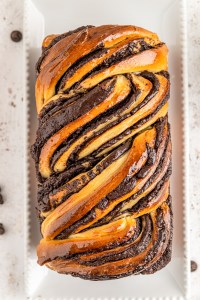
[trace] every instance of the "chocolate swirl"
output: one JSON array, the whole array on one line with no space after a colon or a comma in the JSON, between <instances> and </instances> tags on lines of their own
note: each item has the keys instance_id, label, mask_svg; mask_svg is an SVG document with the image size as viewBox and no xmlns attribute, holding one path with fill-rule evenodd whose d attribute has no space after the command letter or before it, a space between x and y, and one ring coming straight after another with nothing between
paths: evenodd
<instances>
[{"instance_id":1,"label":"chocolate swirl","mask_svg":"<svg viewBox=\"0 0 200 300\"><path fill-rule=\"evenodd\" d=\"M169 179L171 172L171 140L167 114L170 84L167 69L167 48L154 33L135 26L122 26L107 25L98 27L84 26L64 34L47 36L43 43L43 53L37 64L36 99L39 121L36 140L32 148L32 155L34 159L38 176L38 208L42 237L37 249L38 263L46 266L58 272L93 280L113 279L135 274L150 274L162 268L171 260L172 221L171 198L169 192Z\"/></svg>"}]
</instances>

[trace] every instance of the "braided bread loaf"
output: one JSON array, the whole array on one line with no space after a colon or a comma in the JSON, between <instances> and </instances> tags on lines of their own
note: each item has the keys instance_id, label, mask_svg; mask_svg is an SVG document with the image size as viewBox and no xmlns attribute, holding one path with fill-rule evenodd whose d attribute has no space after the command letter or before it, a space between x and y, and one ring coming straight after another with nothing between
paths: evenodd
<instances>
[{"instance_id":1,"label":"braided bread loaf","mask_svg":"<svg viewBox=\"0 0 200 300\"><path fill-rule=\"evenodd\" d=\"M134 26L119 26L108 25L99 27L87 26L59 35L51 35L46 37L43 43L42 55L37 64L36 99L39 121L36 141L32 148L32 154L35 161L39 184L38 191L38 209L41 226L42 239L37 249L38 263L46 266L58 272L93 280L99 280L119 278L132 274L150 274L164 267L171 259L172 222L171 199L169 195L169 179L171 172L171 148L170 131L167 115L170 83L167 68L167 48L154 33Z\"/></svg>"}]
</instances>

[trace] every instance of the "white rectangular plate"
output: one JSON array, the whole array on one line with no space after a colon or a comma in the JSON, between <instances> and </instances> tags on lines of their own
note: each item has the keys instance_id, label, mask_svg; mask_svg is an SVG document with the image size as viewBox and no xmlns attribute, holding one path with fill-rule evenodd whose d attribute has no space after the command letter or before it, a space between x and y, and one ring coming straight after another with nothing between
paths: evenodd
<instances>
[{"instance_id":1,"label":"white rectangular plate","mask_svg":"<svg viewBox=\"0 0 200 300\"><path fill-rule=\"evenodd\" d=\"M167 267L153 275L145 275L131 276L123 279L99 282L86 281L68 276L60 275L44 267L38 267L36 260L36 247L40 238L39 226L34 207L36 206L36 179L33 161L28 158L26 162L27 182L26 204L27 232L27 268L25 277L27 281L27 295L33 299L96 298L168 299L186 299L188 293L189 267L188 260L187 193L187 158L188 154L187 145L187 109L186 92L187 88L186 55L186 43L185 12L184 1L176 0L119 0L78 0L74 1L58 0L25 0L25 32L26 78L25 97L27 101L25 127L28 146L25 150L29 158L29 146L34 143L37 124L34 95L35 73L35 64L41 53L41 44L45 35L53 33L62 33L82 25L91 24L95 25L106 24L132 24L157 32L161 40L166 42L169 49L169 68L171 76L171 94L169 115L170 117L173 147L173 174L171 180L171 192L173 201L174 223L173 252L172 261Z\"/></svg>"}]
</instances>

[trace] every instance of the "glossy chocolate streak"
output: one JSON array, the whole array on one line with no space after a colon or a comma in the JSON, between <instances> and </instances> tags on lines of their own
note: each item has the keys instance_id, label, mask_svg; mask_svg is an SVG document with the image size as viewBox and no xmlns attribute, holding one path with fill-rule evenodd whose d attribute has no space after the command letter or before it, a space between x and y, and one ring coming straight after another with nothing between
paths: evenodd
<instances>
[{"instance_id":1,"label":"glossy chocolate streak","mask_svg":"<svg viewBox=\"0 0 200 300\"><path fill-rule=\"evenodd\" d=\"M149 186L153 181L154 176L155 178L155 173L147 182L140 191L136 193L131 197L127 198L127 199L116 206L115 207L112 211L100 220L93 224L90 228L92 228L106 224L115 218L120 216L122 213L121 211L125 204L133 200L138 196L142 194ZM148 201L147 196L146 198L142 198L138 203L138 209L140 209L145 208L148 203ZM171 171L171 164L168 168L167 172L164 175L162 179L162 184L168 180L172 172ZM133 205L132 209L127 210L127 212L133 212L137 211ZM86 224L87 223L85 219L81 220L83 221L82 224ZM154 193L154 189L153 192L155 195L156 196L157 195L156 192ZM109 202L105 203L108 204L108 203ZM145 202L146 199L146 203Z\"/></svg>"},{"instance_id":2,"label":"glossy chocolate streak","mask_svg":"<svg viewBox=\"0 0 200 300\"><path fill-rule=\"evenodd\" d=\"M39 182L43 183L39 185L38 190L38 208L42 211L48 211L50 208L49 199L49 195L52 191L54 194L54 190L60 187L73 178L79 174L83 172L85 172L89 170L97 164L100 160L101 159L93 159L86 165L81 164L77 164L73 166L57 176L58 175L53 175L47 180L43 182L42 180Z\"/></svg>"},{"instance_id":3,"label":"glossy chocolate streak","mask_svg":"<svg viewBox=\"0 0 200 300\"><path fill-rule=\"evenodd\" d=\"M105 208L105 205L108 205L109 201L110 201L127 193L135 186L136 182L136 178L141 178L141 174L146 167L149 171L149 167L152 163L152 153L154 153L153 161L155 161L155 150L148 148L148 159L146 163L142 169L137 173L136 177L130 178L130 177L125 178L123 182L119 185L117 189L107 195L106 199L102 199L99 203L98 206L100 209ZM120 146L106 158L102 166L102 167L111 163L115 157L124 153L130 146L131 139L129 139L124 145ZM43 211L48 210L49 206L49 195L51 191L50 187L54 185L54 180L51 185L45 184L49 187L46 189L46 197L43 193L38 200L39 204L39 208ZM165 151L159 165L155 172L148 181L145 185L139 192L134 195L134 197L128 198L126 202L133 199L145 190L158 174L162 167L162 162L165 157ZM156 145L158 145L163 138L163 130L166 123L166 118L157 122L156 125L157 130ZM116 216L119 210L117 206L111 213L112 217ZM54 186L53 194L54 194L63 188L60 184L58 189ZM88 223L85 221L89 218L86 217L86 219L82 218L82 222L78 222L78 225ZM104 224L104 217L100 222L95 225ZM67 199L68 198L63 198L61 203ZM41 188L41 192L45 190L44 188ZM119 204L119 208L121 208L121 204ZM70 234L72 231L70 229Z\"/></svg>"},{"instance_id":4,"label":"glossy chocolate streak","mask_svg":"<svg viewBox=\"0 0 200 300\"><path fill-rule=\"evenodd\" d=\"M43 41L42 54L36 66L37 77L36 86L36 97L39 123L36 140L31 150L35 163L38 180L38 197L37 214L40 222L42 238L37 249L38 263L58 272L91 280L107 280L124 277L133 274L151 274L164 267L171 260L173 225L169 179L172 171L170 126L168 122L168 102L170 95L170 78L167 69L167 48L155 33L133 26L106 25L97 27L93 26L83 26L63 34L49 36Z\"/></svg>"},{"instance_id":5,"label":"glossy chocolate streak","mask_svg":"<svg viewBox=\"0 0 200 300\"><path fill-rule=\"evenodd\" d=\"M92 105L91 100L95 98L96 99L95 95L98 95L97 102L94 103L97 104L99 99L100 102L109 95L113 86L113 83L109 90L103 90L98 86L92 90L85 96L81 100L81 98L74 102L66 108L64 108L54 115L56 116L51 118L43 124L45 125L40 125L38 129L36 142L32 148L32 156L37 162L39 158L40 149L44 144L49 137L61 128L66 125L71 121L75 119L76 117L76 112L80 112L77 116L84 115L85 111L88 111L93 107L88 105ZM69 142L63 148L60 146L60 150L56 152L51 160L52 162L51 167L53 168L54 164L61 154L65 152L73 141L77 139L80 134L85 134L90 130L95 128L99 125L107 121L112 117L119 116L117 120L108 124L108 125L101 130L95 133L92 138L104 132L108 129L124 120L126 118L132 115L145 105L154 97L157 92L159 88L159 83L155 75L145 71L139 75L150 80L153 85L152 89L145 99L130 113L120 117L121 112L125 109L129 107L139 93L137 90L132 96L133 97L127 99L125 104L121 103L115 107L110 109L96 118L85 126L74 133L69 140ZM138 128L155 115L159 110L166 102L169 98L169 92L161 104L156 109L151 115L143 119L130 128L133 129ZM94 155L99 153L101 151L113 144L118 140L125 135L129 133L127 129L125 132L101 146ZM97 94L104 91L104 94ZM82 111L82 105L84 108ZM86 142L89 140L85 140L85 144ZM77 148L78 151L81 148ZM83 105L86 104L86 107ZM65 117L68 116L68 119ZM117 110L117 106L119 107Z\"/></svg>"},{"instance_id":6,"label":"glossy chocolate streak","mask_svg":"<svg viewBox=\"0 0 200 300\"><path fill-rule=\"evenodd\" d=\"M164 76L166 79L170 80L170 76L169 72L165 70L166 71L163 70L161 71L156 73L156 74Z\"/></svg>"},{"instance_id":7,"label":"glossy chocolate streak","mask_svg":"<svg viewBox=\"0 0 200 300\"><path fill-rule=\"evenodd\" d=\"M147 181L141 189L132 196L127 198L126 200L121 203L120 203L117 205L115 207L111 212L100 220L93 224L94 227L102 225L113 219L113 218L118 216L121 214L121 210L126 203L132 200L133 200L140 195L144 193L147 188L153 183L155 179L158 175L163 167L163 164L167 154L166 155L167 146L169 142L169 138L168 138L166 143L165 150L160 161L158 166L153 174ZM167 170L165 174L163 174L162 182L167 180L171 174L172 170L171 169L171 163L170 163ZM122 189L121 193L122 194L118 193L118 197L122 196L123 192L123 190ZM107 199L107 206L109 202L107 197ZM171 152L170 154L170 161L171 159ZM137 177L137 176L138 175L134 176ZM105 199L102 200L105 201Z\"/></svg>"},{"instance_id":8,"label":"glossy chocolate streak","mask_svg":"<svg viewBox=\"0 0 200 300\"><path fill-rule=\"evenodd\" d=\"M93 250L85 252L80 253L82 254L78 254L71 256L65 256L62 258L69 259L78 259L81 263L81 257L85 255L99 253L97 252L102 252L104 251L113 249L117 247L125 245L130 244L136 240L139 236L141 233L142 227L142 223L140 218L139 217L136 221L136 229L133 234L124 240L120 241L121 242L116 241L107 245L105 246L107 247L102 247L97 250ZM151 224L150 220L147 217L145 220L150 228ZM61 239L66 238L66 234L61 238L61 235L57 236L56 239ZM88 216L89 218L89 213ZM91 259L90 261L92 261ZM146 228L145 229L146 231ZM63 235L63 232L62 233Z\"/></svg>"},{"instance_id":9,"label":"glossy chocolate streak","mask_svg":"<svg viewBox=\"0 0 200 300\"><path fill-rule=\"evenodd\" d=\"M122 278L120 277L128 276L132 274L136 274L141 273L145 271L145 265L151 265L151 261L155 260L155 261L159 259L158 251L165 241L166 242L170 243L170 238L166 236L165 229L166 231L166 226L163 220L163 215L162 211L159 207L157 210L156 224L155 224L158 229L158 237L156 241L147 253L144 259L140 261L137 267L133 267L133 269L128 271L123 271L119 274L115 275L116 274L108 275L102 275L99 273L92 274L88 272L87 276L80 274L75 273L75 272L70 275L74 276L78 276L84 279L97 280L104 280ZM80 265L95 266L103 266L107 262L115 262L119 261L119 265L118 269L123 268L120 264L121 259L126 259L137 256L137 253L141 253L145 251L150 243L150 235L149 231L146 235L146 240L141 243L137 246L131 249L131 247L126 251L122 252L118 255L115 256L114 254L109 258L105 257L98 261L96 260L92 262L83 262L78 258ZM147 231L148 226L145 230ZM164 251L164 252L166 256L166 252ZM155 257L158 256L158 259ZM165 259L165 256L162 257ZM73 259L76 260L76 258Z\"/></svg>"},{"instance_id":10,"label":"glossy chocolate streak","mask_svg":"<svg viewBox=\"0 0 200 300\"><path fill-rule=\"evenodd\" d=\"M90 53L86 55L71 66L68 70L61 78L58 82L56 86L56 91L59 92L59 90L64 88L65 84L70 77L81 67L93 59L98 58L107 53L107 49L104 49L102 45L100 45L100 46ZM67 94L74 86L74 85L69 89L64 90L64 93ZM86 75L82 77L82 80L86 78L87 77L87 73ZM76 86L79 82L80 84L80 81L76 83Z\"/></svg>"},{"instance_id":11,"label":"glossy chocolate streak","mask_svg":"<svg viewBox=\"0 0 200 300\"><path fill-rule=\"evenodd\" d=\"M157 196L158 196L161 189L164 185L164 183L168 180L171 173L167 172L164 176L159 182L156 186L152 192L145 197L144 197L130 209L127 211L134 212L138 212L144 208L146 208L147 207L149 202Z\"/></svg>"},{"instance_id":12,"label":"glossy chocolate streak","mask_svg":"<svg viewBox=\"0 0 200 300\"><path fill-rule=\"evenodd\" d=\"M161 269L169 263L171 259L172 246L173 230L173 220L172 203L171 205L172 201L171 196L169 196L166 202L169 206L171 219L170 217L170 232L169 241L167 246L162 256L152 265L148 268L143 271L142 274L152 274Z\"/></svg>"},{"instance_id":13,"label":"glossy chocolate streak","mask_svg":"<svg viewBox=\"0 0 200 300\"><path fill-rule=\"evenodd\" d=\"M100 115L92 121L88 123L84 126L80 128L69 137L69 140L66 141L57 150L53 156L51 160L51 167L53 168L55 163L60 156L65 152L76 139L90 131L96 128L101 124L105 122L108 122L112 117L117 116L127 108L129 108L129 107L134 100L135 99L135 95L133 95L128 97L121 103L116 105ZM76 155L82 148L85 144L94 138L105 132L109 129L113 127L114 125L118 124L119 120L118 119L113 122L109 122L108 124L98 131L93 133L91 137L92 138L85 138L83 143L79 146L76 147L75 151L73 151L69 159L69 164L71 159L73 165L76 159ZM126 118L126 114L120 119L122 120Z\"/></svg>"},{"instance_id":14,"label":"glossy chocolate streak","mask_svg":"<svg viewBox=\"0 0 200 300\"><path fill-rule=\"evenodd\" d=\"M144 118L139 121L134 125L131 127L129 128L134 129L135 129L140 127L148 121L153 117L156 115L156 114L164 105L169 100L170 94L168 93L165 98L164 98L162 102L155 110L152 114L148 115L148 117L146 118Z\"/></svg>"},{"instance_id":15,"label":"glossy chocolate streak","mask_svg":"<svg viewBox=\"0 0 200 300\"><path fill-rule=\"evenodd\" d=\"M101 85L99 85L93 89L77 101L76 100L68 104L58 111L57 110L53 116L48 116L40 125L37 132L37 138L35 143L32 149L33 157L38 160L40 149L51 135L52 135L64 126L65 126L79 117L85 114L93 108L99 104L107 98L111 92L116 81L107 80ZM110 84L107 86L108 82Z\"/></svg>"},{"instance_id":16,"label":"glossy chocolate streak","mask_svg":"<svg viewBox=\"0 0 200 300\"><path fill-rule=\"evenodd\" d=\"M113 145L118 141L125 137L126 136L131 133L131 131L140 127L148 121L153 117L155 116L157 112L161 109L168 100L169 98L169 93L164 99L162 103L158 106L154 112L147 117L142 119L128 129L127 129L123 132L115 137L116 138L111 139L107 142L101 146L95 151L93 152L93 156L95 156L100 153L105 149L108 148Z\"/></svg>"},{"instance_id":17,"label":"glossy chocolate streak","mask_svg":"<svg viewBox=\"0 0 200 300\"><path fill-rule=\"evenodd\" d=\"M120 197L124 195L133 189L136 183L136 178L143 178L147 175L149 170L149 166L153 165L155 162L156 155L156 151L153 149L148 147L148 159L146 163L141 170L137 173L136 177L132 177L126 177L118 187L113 191L107 195L106 199L102 199L98 205L99 208L105 208L105 206L110 200L114 200L115 198ZM101 170L103 170L104 169L127 150L129 149L132 141L132 139L129 139L126 143L121 146L120 146L115 150L102 162L101 166ZM159 144L158 143L157 139L161 137L162 140L162 133L164 126L165 123L166 125L166 117L165 119L157 123L157 135L156 144ZM81 189L85 184L86 186L86 181L85 183L77 189L73 186L73 188L75 188L74 192L76 192ZM53 194L63 189L62 185L59 189L54 189ZM156 171L156 175L161 168L162 164L160 164ZM70 195L69 193L67 197L66 196L62 199L61 203L67 199ZM68 185L64 186L67 187L71 190ZM160 125L160 128L158 124L163 124L163 126ZM77 180L75 185L79 185L78 184ZM165 157L164 155L162 158Z\"/></svg>"},{"instance_id":18,"label":"glossy chocolate streak","mask_svg":"<svg viewBox=\"0 0 200 300\"><path fill-rule=\"evenodd\" d=\"M42 63L42 62L45 57L49 52L48 50L52 47L62 39L71 35L74 33L76 33L86 29L86 28L90 28L95 26L87 25L89 26L82 26L76 29L63 34L58 35L57 37L52 40L50 44L46 47L42 47L42 55L39 59L36 65L36 69L37 75L40 71L40 67Z\"/></svg>"},{"instance_id":19,"label":"glossy chocolate streak","mask_svg":"<svg viewBox=\"0 0 200 300\"><path fill-rule=\"evenodd\" d=\"M155 178L160 172L163 166L163 162L166 156L166 151L169 140L169 137L166 142L165 149L160 162L158 166L153 174L145 184L142 189L141 189L136 193L133 196L129 197L119 204L108 214L100 220L93 224L91 228L97 227L106 223L116 217L121 215L121 208L128 202L135 199L136 197L140 195L154 182ZM136 183L136 179L137 175L133 177L126 177L125 179L118 187L99 202L98 205L91 210L91 217L92 215L94 220L96 216L95 213L95 208L99 208L99 209L103 210L113 201L117 198L121 197L133 189ZM138 210L144 208L146 204L153 196L151 195L156 196L158 192L163 185L168 179L171 174L171 164L170 164L165 174L163 174L163 177L157 185L152 192L152 195L150 194L146 197L140 200L136 206L138 206ZM62 232L62 237L65 238L81 225L87 224L88 220L87 216L81 219L66 230ZM135 211L134 206L133 207L133 211ZM129 181L127 185L126 184L127 181ZM165 124L167 122L164 120ZM148 159L147 162L148 164Z\"/></svg>"},{"instance_id":20,"label":"glossy chocolate streak","mask_svg":"<svg viewBox=\"0 0 200 300\"><path fill-rule=\"evenodd\" d=\"M135 51L136 45L133 44L135 43L130 43L130 44L125 51L119 51L118 55L116 57L115 55L109 60L107 60L88 73L84 76L83 76L81 80L75 83L70 89L67 89L63 92L67 94L70 90L75 89L78 87L81 82L82 81L99 73L102 71L103 71L110 66L114 65L120 62L124 59L124 60L132 56L141 52L152 48L151 46L147 44L143 41L142 40L139 44L141 48L136 50ZM158 47L162 45L162 44L158 45L156 46Z\"/></svg>"},{"instance_id":21,"label":"glossy chocolate streak","mask_svg":"<svg viewBox=\"0 0 200 300\"><path fill-rule=\"evenodd\" d=\"M156 157L156 150L154 148L150 148L149 146L147 147L148 151L148 159L145 166L141 168L141 169L137 174L137 178L144 178L148 173L149 166L151 166L155 163Z\"/></svg>"},{"instance_id":22,"label":"glossy chocolate streak","mask_svg":"<svg viewBox=\"0 0 200 300\"><path fill-rule=\"evenodd\" d=\"M50 206L49 201L49 195L51 195L56 194L56 193L64 188L66 188L69 190L69 194L65 195L61 201L60 203L64 202L71 194L77 192L89 182L82 179L82 183L80 186L81 180L81 179L84 175L77 181L65 184L65 185L61 184L68 181L73 177L74 177L79 174L81 170L86 171L87 171L87 167L81 169L81 165L77 165L77 169L80 171L76 174L74 170L70 170L72 171L74 176L70 176L69 173L70 169L69 168L68 174L61 174L60 179L55 182L55 179L51 178L48 182L47 180L44 185L40 187L38 198L38 206L41 211L46 211L48 210ZM101 162L97 165L96 166L97 172L95 175L90 171L91 169L91 164L88 173L86 174L92 179L105 169L113 162L117 159L129 149L131 145L132 141L130 138L127 142L120 146L112 152ZM75 167L72 168L75 169ZM54 207L56 207L55 204Z\"/></svg>"},{"instance_id":23,"label":"glossy chocolate streak","mask_svg":"<svg viewBox=\"0 0 200 300\"><path fill-rule=\"evenodd\" d=\"M91 221L92 221L96 218L96 214L94 210L91 210L89 213L84 216L85 217L76 222L72 225L68 227L69 228L63 230L59 235L57 235L55 239L56 239L60 240L65 239L71 234L81 225L86 224Z\"/></svg>"},{"instance_id":24,"label":"glossy chocolate streak","mask_svg":"<svg viewBox=\"0 0 200 300\"><path fill-rule=\"evenodd\" d=\"M152 229L150 221L146 215L146 226L139 243L137 243L128 247L124 247L124 248L128 248L123 251L123 247L122 249L119 253L113 254L109 257L108 255L105 259L104 257L99 260L92 261L88 262L80 262L81 264L99 266L97 265L102 265L107 262L116 261L124 259L127 259L136 256L140 253L144 251L147 247L151 239L151 233ZM145 261L147 264L147 261L151 260L156 253L157 249L159 245L163 241L165 237L163 236L165 235L160 232L159 231L160 234L158 240L157 245L155 245L153 249L148 253L148 257L146 257ZM159 226L163 226L162 214L159 210L157 218L157 225ZM143 266L138 266L134 272L135 273L137 273L140 269L140 272L143 268Z\"/></svg>"},{"instance_id":25,"label":"glossy chocolate streak","mask_svg":"<svg viewBox=\"0 0 200 300\"><path fill-rule=\"evenodd\" d=\"M84 173L80 178L70 182L65 185L58 188L59 189L54 189L53 194L55 194L59 191L64 189L63 188L68 190L68 193L64 195L60 203L64 202L70 196L74 193L78 192L80 190L93 179L97 176L104 170L112 163L116 160L122 155L129 149L130 149L132 143L131 139L124 144L123 145L118 147L115 151L111 152L104 160L100 162L95 166L94 170L90 170L85 174L89 177L86 177ZM54 209L56 206L55 204Z\"/></svg>"},{"instance_id":26,"label":"glossy chocolate streak","mask_svg":"<svg viewBox=\"0 0 200 300\"><path fill-rule=\"evenodd\" d=\"M115 54L111 55L108 59L106 59L99 65L89 72L84 76L80 79L82 80L77 82L69 89L67 89L63 92L68 94L69 90L70 90L77 87L81 81L87 78L92 75L96 74L100 71L104 70L104 69L109 67L118 62L133 55L152 48L151 46L144 42L145 41L141 39L130 42L126 47L125 46L122 50L118 50ZM107 49L100 49L102 50L97 50L92 53L90 53L86 56L78 61L66 72L58 83L57 87L57 91L58 91L63 88L64 88L65 82L81 67L92 60L92 59L100 57L104 54L107 53Z\"/></svg>"},{"instance_id":27,"label":"glossy chocolate streak","mask_svg":"<svg viewBox=\"0 0 200 300\"><path fill-rule=\"evenodd\" d=\"M115 116L119 116L115 121L110 123L102 129L94 133L90 139L85 139L84 143L80 146L76 148L76 152L72 153L74 154L81 150L81 146L83 147L86 143L95 137L101 134L110 128L118 124L135 113L144 106L155 96L159 89L159 82L157 78L153 75L148 72L144 72L140 75L148 79L152 82L153 86L150 92L144 100L129 113L122 116L119 115L134 102L140 92L139 90L136 90L134 94L129 98L128 97L125 103L119 104L119 108L115 107L104 113L97 118L96 118L88 124L82 128L81 132L79 131L75 133L69 142L65 146L55 153L51 161L52 162L51 167L53 168L54 164L59 157L67 150L72 142L77 139L79 135L83 134L82 135L95 128L102 123L106 122L110 119ZM130 133L130 129L138 128L155 115L166 102L169 98L169 94L167 94L163 101L161 105L159 105L153 113L149 116L143 119L129 129L126 130L121 134L112 139L108 142L101 146L98 150L93 153L94 156L106 148L114 144L119 140ZM75 160L71 156L72 161Z\"/></svg>"},{"instance_id":28,"label":"glossy chocolate streak","mask_svg":"<svg viewBox=\"0 0 200 300\"><path fill-rule=\"evenodd\" d=\"M152 225L150 217L147 215L137 219L138 222L140 220L141 223L145 221L145 227L143 228L141 224L140 232L138 229L137 237L133 237L128 241L117 246L122 246L119 248L120 249L115 251L115 253L110 253L108 252L104 254L98 259L99 258L94 258L88 261L84 261L84 259L81 259L80 254L78 258L79 259L81 264L90 265L96 266L101 265L110 261L115 261L123 259L130 257L135 256L140 253L142 249L146 248L151 238ZM135 242L139 235L141 233L141 237L138 242ZM104 250L106 249L100 249L99 252ZM76 256L72 258L76 260ZM90 254L92 253L88 253L86 254Z\"/></svg>"},{"instance_id":29,"label":"glossy chocolate streak","mask_svg":"<svg viewBox=\"0 0 200 300\"><path fill-rule=\"evenodd\" d=\"M59 35L55 38L52 41L49 45L48 47L43 48L43 52L44 50L48 50L49 49L62 39L69 36L73 34L89 28L93 28L96 27L92 25L89 25L85 26L81 26L74 30L71 30L65 33Z\"/></svg>"},{"instance_id":30,"label":"glossy chocolate streak","mask_svg":"<svg viewBox=\"0 0 200 300\"><path fill-rule=\"evenodd\" d=\"M43 122L38 129L37 136L40 143L43 141L43 144L52 135L64 126L65 126L79 117L85 114L103 101L108 97L114 85L113 81L106 89L106 85L109 81L108 80L101 86L99 85L82 97L78 99L76 99L72 102L68 104L68 101L62 108L57 111L51 116L49 115Z\"/></svg>"}]
</instances>

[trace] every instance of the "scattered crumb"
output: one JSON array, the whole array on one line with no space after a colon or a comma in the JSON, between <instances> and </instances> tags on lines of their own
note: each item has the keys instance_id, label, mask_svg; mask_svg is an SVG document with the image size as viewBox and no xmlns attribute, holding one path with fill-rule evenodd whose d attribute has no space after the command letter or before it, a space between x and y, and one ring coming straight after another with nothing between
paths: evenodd
<instances>
[{"instance_id":1,"label":"scattered crumb","mask_svg":"<svg viewBox=\"0 0 200 300\"><path fill-rule=\"evenodd\" d=\"M18 30L15 30L11 32L10 37L13 42L20 42L21 41L23 36L22 37L22 33Z\"/></svg>"},{"instance_id":2,"label":"scattered crumb","mask_svg":"<svg viewBox=\"0 0 200 300\"><path fill-rule=\"evenodd\" d=\"M10 287L10 288L14 289L12 288L17 288L18 285L19 287L19 282L16 281L14 274L10 272L8 276L8 283Z\"/></svg>"},{"instance_id":3,"label":"scattered crumb","mask_svg":"<svg viewBox=\"0 0 200 300\"><path fill-rule=\"evenodd\" d=\"M200 151L196 150L196 159L199 160L200 158Z\"/></svg>"},{"instance_id":4,"label":"scattered crumb","mask_svg":"<svg viewBox=\"0 0 200 300\"><path fill-rule=\"evenodd\" d=\"M4 204L4 200L2 194L0 194L0 204Z\"/></svg>"},{"instance_id":5,"label":"scattered crumb","mask_svg":"<svg viewBox=\"0 0 200 300\"><path fill-rule=\"evenodd\" d=\"M15 108L16 106L16 105L13 101L9 103L11 104L10 105Z\"/></svg>"},{"instance_id":6,"label":"scattered crumb","mask_svg":"<svg viewBox=\"0 0 200 300\"><path fill-rule=\"evenodd\" d=\"M195 261L191 261L191 272L192 272L196 271L198 267L196 262Z\"/></svg>"},{"instance_id":7,"label":"scattered crumb","mask_svg":"<svg viewBox=\"0 0 200 300\"><path fill-rule=\"evenodd\" d=\"M0 223L0 235L2 235L6 232L5 231L4 227L2 223Z\"/></svg>"},{"instance_id":8,"label":"scattered crumb","mask_svg":"<svg viewBox=\"0 0 200 300\"><path fill-rule=\"evenodd\" d=\"M12 94L12 89L10 88L8 88L8 93L11 94Z\"/></svg>"}]
</instances>

